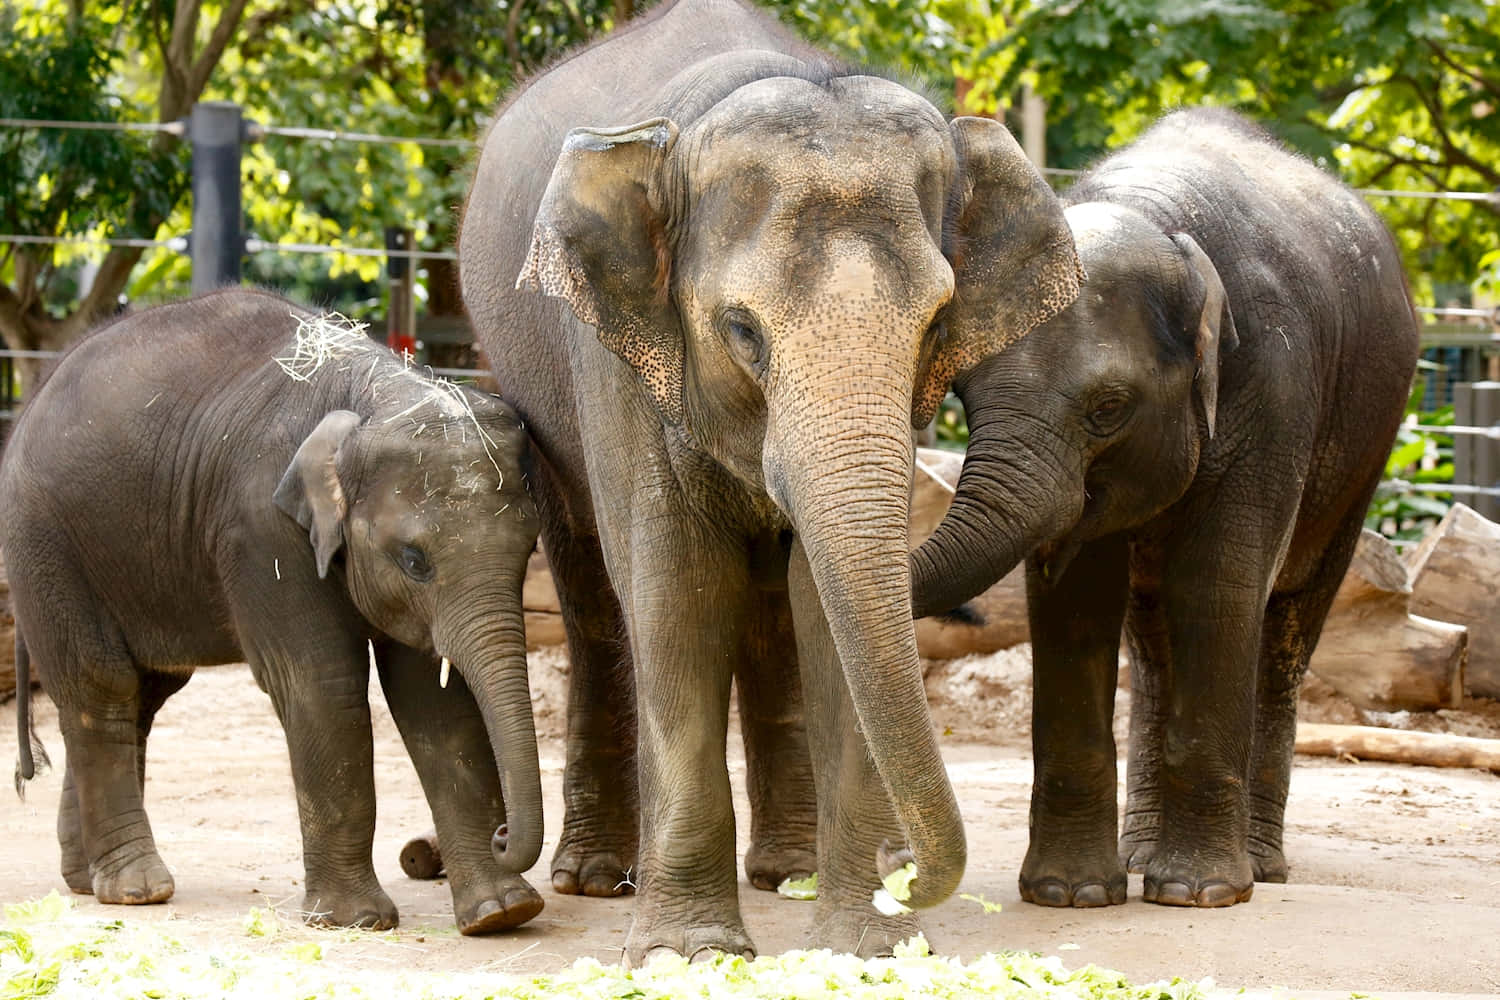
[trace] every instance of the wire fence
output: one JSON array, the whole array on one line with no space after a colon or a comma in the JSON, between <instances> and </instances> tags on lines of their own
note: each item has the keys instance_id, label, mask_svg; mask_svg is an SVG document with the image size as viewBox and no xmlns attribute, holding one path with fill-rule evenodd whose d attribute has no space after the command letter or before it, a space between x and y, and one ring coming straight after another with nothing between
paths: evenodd
<instances>
[{"instance_id":1,"label":"wire fence","mask_svg":"<svg viewBox=\"0 0 1500 1000\"><path fill-rule=\"evenodd\" d=\"M414 333L415 311L407 269L419 260L457 260L452 250L413 248L407 240L392 240L388 232L384 246L266 240L246 233L235 237L244 256L269 253L331 255L386 259L391 279L392 316L396 313L397 285L402 286ZM476 147L474 140L463 138L394 135L339 129L269 125L239 118L239 108L232 109L243 140L258 142L269 138L336 143L407 145L465 150ZM1500 347L1500 308L1433 306L1416 309L1425 318L1445 325L1439 336L1424 330L1424 344L1462 352L1485 347ZM87 234L55 235L0 234L0 244L57 246L77 245L193 253L195 274L201 257L192 246L191 233L159 238L113 237ZM0 129L39 129L155 133L193 140L193 119L162 123L52 120L0 117ZM1493 510L1500 508L1500 479L1493 483L1429 483L1390 478L1380 484L1386 494L1431 494L1470 497ZM1356 188L1366 198L1430 200L1488 204L1500 208L1500 191L1419 190ZM1478 444L1500 443L1500 422L1491 425L1465 424L1454 426L1408 424L1411 429ZM0 350L0 421L11 419L9 369L14 361L45 361L59 356L59 352L35 350ZM428 366L428 370L440 377L466 379L486 376L482 369L450 366ZM1040 172L1049 177L1068 178L1080 176L1083 170L1047 167ZM236 144L231 169L238 171L238 148ZM237 187L232 210L239 216ZM207 231L220 232L219 225L202 227ZM238 233L237 217L228 231ZM1456 381L1456 373L1450 370L1448 383ZM1500 468L1500 450L1497 446L1495 461Z\"/></svg>"}]
</instances>

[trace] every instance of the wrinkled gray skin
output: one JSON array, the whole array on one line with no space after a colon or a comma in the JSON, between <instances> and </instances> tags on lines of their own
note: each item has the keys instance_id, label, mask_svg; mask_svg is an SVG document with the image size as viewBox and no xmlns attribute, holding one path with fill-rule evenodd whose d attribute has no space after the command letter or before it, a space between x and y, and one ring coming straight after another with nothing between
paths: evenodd
<instances>
[{"instance_id":1,"label":"wrinkled gray skin","mask_svg":"<svg viewBox=\"0 0 1500 1000\"><path fill-rule=\"evenodd\" d=\"M820 884L812 942L870 954L915 931L915 917L881 918L869 904L882 870L916 857L913 907L931 906L953 892L966 861L962 822L930 728L911 622L906 538L914 424L925 423L954 375L1044 319L1076 295L1077 265L1058 202L998 123L963 118L950 125L928 101L899 85L835 66L756 10L731 0L686 0L665 6L536 78L497 116L479 163L459 242L464 299L506 394L526 419L540 454L537 490L545 546L558 583L572 658L565 823L551 869L556 890L608 896L632 880L639 895L625 959L753 951L737 908L734 823L724 749L731 680L739 689L753 814L747 873L763 889L816 868Z\"/></svg>"},{"instance_id":2,"label":"wrinkled gray skin","mask_svg":"<svg viewBox=\"0 0 1500 1000\"><path fill-rule=\"evenodd\" d=\"M398 915L370 865L375 811L368 687L371 642L383 689L427 794L445 849L457 921L467 934L513 927L541 910L541 897L519 877L541 852L541 801L520 602L523 571L540 523L523 481L524 430L513 410L487 394L433 384L362 334L346 335L314 371L306 355L293 363L306 377L296 381L274 359L295 359L297 322L314 316L267 292L228 290L135 314L97 332L66 356L24 411L0 466L0 510L18 629L58 711L69 762L58 822L64 877L71 888L110 903L155 903L171 897L174 883L154 844L142 801L146 741L156 710L201 665L247 661L285 726L302 827L307 915L322 923L390 928ZM503 851L491 852L491 835L508 818L510 835ZM454 664L446 689L439 687L439 656Z\"/></svg>"},{"instance_id":3,"label":"wrinkled gray skin","mask_svg":"<svg viewBox=\"0 0 1500 1000\"><path fill-rule=\"evenodd\" d=\"M1361 199L1242 120L1223 112L1188 111L1166 117L1132 146L1102 162L1067 193L1068 219L1089 279L1071 308L956 381L972 430L968 454L950 515L913 557L916 613L951 609L1025 559L1034 657L1034 779L1029 848L1019 879L1023 898L1049 906L1094 906L1125 901L1126 869L1143 872L1147 901L1215 907L1249 899L1253 880L1286 881L1282 826L1292 754L1297 691L1386 460L1413 374L1419 336L1399 258L1388 234ZM1132 650L1132 690L1127 812L1117 847L1115 749L1110 726L1122 621Z\"/></svg>"}]
</instances>

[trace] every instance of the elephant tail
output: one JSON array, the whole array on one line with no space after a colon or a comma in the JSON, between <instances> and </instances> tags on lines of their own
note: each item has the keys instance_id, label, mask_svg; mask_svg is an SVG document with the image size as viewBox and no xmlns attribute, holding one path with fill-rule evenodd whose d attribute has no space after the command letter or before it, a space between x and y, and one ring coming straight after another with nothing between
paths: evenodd
<instances>
[{"instance_id":1,"label":"elephant tail","mask_svg":"<svg viewBox=\"0 0 1500 1000\"><path fill-rule=\"evenodd\" d=\"M14 777L17 796L24 800L25 794L25 783L35 777L38 760L43 769L49 768L51 763L45 748L36 736L30 710L31 692L30 655L18 624L15 634L15 655L18 741L19 755Z\"/></svg>"}]
</instances>

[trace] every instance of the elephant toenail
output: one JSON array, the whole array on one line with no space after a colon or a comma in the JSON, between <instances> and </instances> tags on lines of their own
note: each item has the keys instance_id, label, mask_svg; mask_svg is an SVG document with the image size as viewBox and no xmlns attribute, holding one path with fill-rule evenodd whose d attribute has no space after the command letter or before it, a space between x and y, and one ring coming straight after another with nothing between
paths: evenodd
<instances>
[{"instance_id":1,"label":"elephant toenail","mask_svg":"<svg viewBox=\"0 0 1500 1000\"><path fill-rule=\"evenodd\" d=\"M1028 898L1030 902L1039 905L1055 907L1066 907L1070 905L1072 895L1067 886L1058 879L1041 879L1029 887Z\"/></svg>"},{"instance_id":2,"label":"elephant toenail","mask_svg":"<svg viewBox=\"0 0 1500 1000\"><path fill-rule=\"evenodd\" d=\"M1175 881L1159 883L1152 895L1148 897L1148 901L1170 906L1195 906L1195 897L1186 883Z\"/></svg>"},{"instance_id":3,"label":"elephant toenail","mask_svg":"<svg viewBox=\"0 0 1500 1000\"><path fill-rule=\"evenodd\" d=\"M1197 898L1197 905L1201 907L1221 907L1233 905L1243 899L1249 899L1249 890L1242 895L1240 891L1226 883L1216 882L1204 886L1199 890Z\"/></svg>"},{"instance_id":4,"label":"elephant toenail","mask_svg":"<svg viewBox=\"0 0 1500 1000\"><path fill-rule=\"evenodd\" d=\"M1098 907L1110 905L1111 902L1107 888L1102 883L1087 883L1078 887L1074 890L1072 903L1073 907L1087 908Z\"/></svg>"}]
</instances>

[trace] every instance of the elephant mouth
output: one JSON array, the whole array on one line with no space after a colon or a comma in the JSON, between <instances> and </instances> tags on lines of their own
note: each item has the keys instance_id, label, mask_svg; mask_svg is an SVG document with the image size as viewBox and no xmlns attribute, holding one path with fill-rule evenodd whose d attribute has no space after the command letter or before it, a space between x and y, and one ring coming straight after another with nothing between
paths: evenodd
<instances>
[{"instance_id":1,"label":"elephant mouth","mask_svg":"<svg viewBox=\"0 0 1500 1000\"><path fill-rule=\"evenodd\" d=\"M1082 545L1075 532L1063 537L1042 543L1035 549L1034 554L1042 579L1050 583L1055 583L1062 576Z\"/></svg>"}]
</instances>

